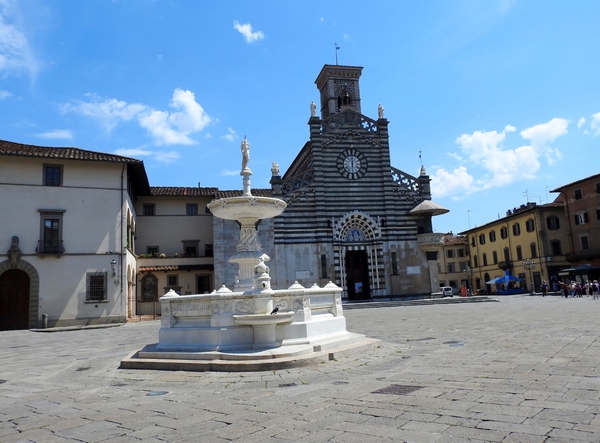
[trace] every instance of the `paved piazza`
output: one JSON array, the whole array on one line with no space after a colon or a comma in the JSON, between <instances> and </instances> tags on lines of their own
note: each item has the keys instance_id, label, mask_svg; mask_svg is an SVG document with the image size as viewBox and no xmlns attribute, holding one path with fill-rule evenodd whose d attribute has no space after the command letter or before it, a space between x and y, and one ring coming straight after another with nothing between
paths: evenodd
<instances>
[{"instance_id":1,"label":"paved piazza","mask_svg":"<svg viewBox=\"0 0 600 443\"><path fill-rule=\"evenodd\" d=\"M254 373L199 373L117 369L120 360L131 351L157 341L158 321L129 324L120 327L49 333L25 331L0 332L0 442L248 442L600 442L600 303L587 298L513 296L500 298L498 303L440 304L345 310L349 330L383 340L380 347L313 367Z\"/></svg>"}]
</instances>

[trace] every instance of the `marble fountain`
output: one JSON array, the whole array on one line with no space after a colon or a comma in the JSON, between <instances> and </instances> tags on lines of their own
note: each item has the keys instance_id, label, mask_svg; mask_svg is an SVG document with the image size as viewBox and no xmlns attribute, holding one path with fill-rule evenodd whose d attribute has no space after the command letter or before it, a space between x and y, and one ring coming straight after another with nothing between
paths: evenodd
<instances>
[{"instance_id":1,"label":"marble fountain","mask_svg":"<svg viewBox=\"0 0 600 443\"><path fill-rule=\"evenodd\" d=\"M210 294L180 295L171 290L161 298L161 324L158 343L146 345L142 350L133 352L121 362L121 368L208 371L238 371L269 370L308 365L330 360L375 345L380 341L347 331L341 303L342 288L330 282L322 288L315 284L307 289L296 282L287 289L272 289L268 264L269 258L258 241L256 227L258 220L275 217L285 211L286 203L278 198L252 196L250 184L251 171L248 166L250 146L245 138L241 145L243 188L242 196L215 200L207 205L215 217L237 221L240 225L240 238L236 246L236 253L228 261L239 266L238 277L232 291L224 285Z\"/></svg>"}]
</instances>

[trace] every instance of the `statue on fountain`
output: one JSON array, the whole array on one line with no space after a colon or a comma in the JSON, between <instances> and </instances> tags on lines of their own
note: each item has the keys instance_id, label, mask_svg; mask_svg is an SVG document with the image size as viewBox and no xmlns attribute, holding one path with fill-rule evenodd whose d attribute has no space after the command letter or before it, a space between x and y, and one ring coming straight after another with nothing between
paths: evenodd
<instances>
[{"instance_id":1,"label":"statue on fountain","mask_svg":"<svg viewBox=\"0 0 600 443\"><path fill-rule=\"evenodd\" d=\"M246 170L248 169L248 165L250 158L250 145L245 137L241 144L242 160L242 173Z\"/></svg>"}]
</instances>

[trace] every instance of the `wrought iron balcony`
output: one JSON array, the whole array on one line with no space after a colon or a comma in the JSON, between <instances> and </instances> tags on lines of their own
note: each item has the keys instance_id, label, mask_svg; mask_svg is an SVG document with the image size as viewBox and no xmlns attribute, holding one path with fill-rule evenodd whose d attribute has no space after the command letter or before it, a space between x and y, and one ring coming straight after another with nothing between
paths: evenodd
<instances>
[{"instance_id":1,"label":"wrought iron balcony","mask_svg":"<svg viewBox=\"0 0 600 443\"><path fill-rule=\"evenodd\" d=\"M39 254L54 254L52 255L63 254L65 251L64 246L62 240L39 240L35 251Z\"/></svg>"}]
</instances>

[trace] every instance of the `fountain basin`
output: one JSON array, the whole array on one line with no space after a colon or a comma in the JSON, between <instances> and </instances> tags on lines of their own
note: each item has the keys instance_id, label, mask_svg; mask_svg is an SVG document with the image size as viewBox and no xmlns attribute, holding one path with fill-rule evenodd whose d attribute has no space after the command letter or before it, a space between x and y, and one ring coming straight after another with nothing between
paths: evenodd
<instances>
[{"instance_id":1,"label":"fountain basin","mask_svg":"<svg viewBox=\"0 0 600 443\"><path fill-rule=\"evenodd\" d=\"M293 311L271 315L272 314L251 314L233 315L233 320L236 325L243 325L252 326L253 330L253 340L252 349L263 349L276 348L282 345L277 340L276 325L283 323L290 323L294 315Z\"/></svg>"},{"instance_id":2,"label":"fountain basin","mask_svg":"<svg viewBox=\"0 0 600 443\"><path fill-rule=\"evenodd\" d=\"M294 311L288 311L290 312L278 313L274 315L266 314L257 314L237 315L233 315L234 323L240 325L247 325L251 326L260 325L275 325L280 323L284 323L291 322L294 315Z\"/></svg>"},{"instance_id":3,"label":"fountain basin","mask_svg":"<svg viewBox=\"0 0 600 443\"><path fill-rule=\"evenodd\" d=\"M252 219L257 220L271 218L281 214L287 205L283 200L269 197L259 197L250 195L250 196L231 197L212 201L207 206L215 216L224 219L233 220Z\"/></svg>"}]
</instances>

